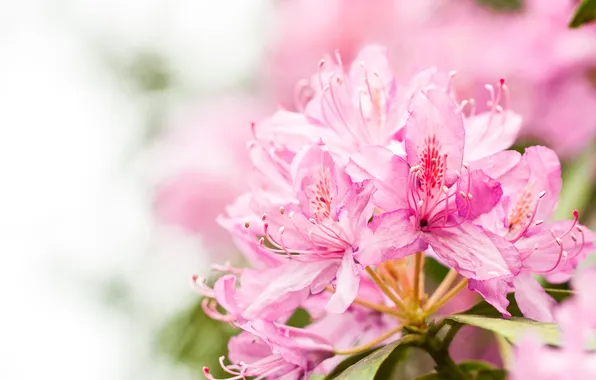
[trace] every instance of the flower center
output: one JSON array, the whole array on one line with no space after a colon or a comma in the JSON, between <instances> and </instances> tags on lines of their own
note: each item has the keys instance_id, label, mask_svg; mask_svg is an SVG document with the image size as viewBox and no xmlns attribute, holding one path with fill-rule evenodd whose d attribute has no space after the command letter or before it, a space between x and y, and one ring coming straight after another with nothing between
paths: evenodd
<instances>
[{"instance_id":1,"label":"flower center","mask_svg":"<svg viewBox=\"0 0 596 380\"><path fill-rule=\"evenodd\" d=\"M327 171L322 171L318 177L317 182L310 188L310 199L311 211L315 219L319 221L324 219L331 218L331 204L333 200L333 196L330 191L331 185L330 176Z\"/></svg>"}]
</instances>

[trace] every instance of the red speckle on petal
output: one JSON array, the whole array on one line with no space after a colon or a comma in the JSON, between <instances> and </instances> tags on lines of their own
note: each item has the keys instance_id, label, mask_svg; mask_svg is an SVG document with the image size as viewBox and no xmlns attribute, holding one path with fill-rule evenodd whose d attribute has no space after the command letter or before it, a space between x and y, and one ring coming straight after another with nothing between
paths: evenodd
<instances>
[{"instance_id":1,"label":"red speckle on petal","mask_svg":"<svg viewBox=\"0 0 596 380\"><path fill-rule=\"evenodd\" d=\"M435 134L425 138L423 145L418 151L420 170L420 186L427 199L435 197L436 190L440 190L443 184L443 179L445 174L446 158L441 151L442 148Z\"/></svg>"}]
</instances>

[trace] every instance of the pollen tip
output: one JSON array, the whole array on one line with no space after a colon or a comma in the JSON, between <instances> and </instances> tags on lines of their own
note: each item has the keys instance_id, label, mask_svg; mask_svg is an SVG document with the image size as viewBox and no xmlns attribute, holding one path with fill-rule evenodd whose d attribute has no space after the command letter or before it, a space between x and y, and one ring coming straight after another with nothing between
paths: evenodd
<instances>
[{"instance_id":1,"label":"pollen tip","mask_svg":"<svg viewBox=\"0 0 596 380\"><path fill-rule=\"evenodd\" d=\"M261 237L259 240L259 245L263 246L264 244L264 237Z\"/></svg>"},{"instance_id":2,"label":"pollen tip","mask_svg":"<svg viewBox=\"0 0 596 380\"><path fill-rule=\"evenodd\" d=\"M501 86L503 86L505 82L505 79L503 78L502 77L499 81Z\"/></svg>"},{"instance_id":3,"label":"pollen tip","mask_svg":"<svg viewBox=\"0 0 596 380\"><path fill-rule=\"evenodd\" d=\"M309 218L309 222L313 224L316 224L316 220L312 218Z\"/></svg>"},{"instance_id":4,"label":"pollen tip","mask_svg":"<svg viewBox=\"0 0 596 380\"><path fill-rule=\"evenodd\" d=\"M544 222L543 220L539 220L535 222L535 226L539 226L543 224Z\"/></svg>"},{"instance_id":5,"label":"pollen tip","mask_svg":"<svg viewBox=\"0 0 596 380\"><path fill-rule=\"evenodd\" d=\"M283 234L285 230L285 226L281 226L279 229L279 233L282 234Z\"/></svg>"},{"instance_id":6,"label":"pollen tip","mask_svg":"<svg viewBox=\"0 0 596 380\"><path fill-rule=\"evenodd\" d=\"M472 200L473 196L472 197L472 193L468 193L467 196L468 199L471 200Z\"/></svg>"},{"instance_id":7,"label":"pollen tip","mask_svg":"<svg viewBox=\"0 0 596 380\"><path fill-rule=\"evenodd\" d=\"M465 195L467 194L462 191L459 191L459 195L463 198L464 198L468 197Z\"/></svg>"},{"instance_id":8,"label":"pollen tip","mask_svg":"<svg viewBox=\"0 0 596 380\"><path fill-rule=\"evenodd\" d=\"M556 243L560 246L562 245L562 240L558 237L556 238L555 239Z\"/></svg>"},{"instance_id":9,"label":"pollen tip","mask_svg":"<svg viewBox=\"0 0 596 380\"><path fill-rule=\"evenodd\" d=\"M280 206L279 209L279 213L283 215L285 212L285 208L282 206Z\"/></svg>"},{"instance_id":10,"label":"pollen tip","mask_svg":"<svg viewBox=\"0 0 596 380\"><path fill-rule=\"evenodd\" d=\"M446 193L448 193L449 189L446 185L443 185L442 190Z\"/></svg>"},{"instance_id":11,"label":"pollen tip","mask_svg":"<svg viewBox=\"0 0 596 380\"><path fill-rule=\"evenodd\" d=\"M267 214L265 213L263 213L261 219L263 220L261 221L266 221L267 217Z\"/></svg>"},{"instance_id":12,"label":"pollen tip","mask_svg":"<svg viewBox=\"0 0 596 380\"><path fill-rule=\"evenodd\" d=\"M192 274L192 280L195 284L196 283L198 279L198 275L194 274L193 276Z\"/></svg>"},{"instance_id":13,"label":"pollen tip","mask_svg":"<svg viewBox=\"0 0 596 380\"><path fill-rule=\"evenodd\" d=\"M292 212L289 212L288 216L289 218L293 218L295 213L293 212L295 211L290 211Z\"/></svg>"},{"instance_id":14,"label":"pollen tip","mask_svg":"<svg viewBox=\"0 0 596 380\"><path fill-rule=\"evenodd\" d=\"M544 190L540 192L538 196L539 198L543 198L546 194L546 190L545 192Z\"/></svg>"},{"instance_id":15,"label":"pollen tip","mask_svg":"<svg viewBox=\"0 0 596 380\"><path fill-rule=\"evenodd\" d=\"M574 210L573 213L574 218L578 218L579 215L578 210Z\"/></svg>"},{"instance_id":16,"label":"pollen tip","mask_svg":"<svg viewBox=\"0 0 596 380\"><path fill-rule=\"evenodd\" d=\"M244 224L244 226L247 230L250 226L250 222L246 221Z\"/></svg>"},{"instance_id":17,"label":"pollen tip","mask_svg":"<svg viewBox=\"0 0 596 380\"><path fill-rule=\"evenodd\" d=\"M203 369L204 374L208 375L210 374L209 369L208 367L204 366Z\"/></svg>"}]
</instances>

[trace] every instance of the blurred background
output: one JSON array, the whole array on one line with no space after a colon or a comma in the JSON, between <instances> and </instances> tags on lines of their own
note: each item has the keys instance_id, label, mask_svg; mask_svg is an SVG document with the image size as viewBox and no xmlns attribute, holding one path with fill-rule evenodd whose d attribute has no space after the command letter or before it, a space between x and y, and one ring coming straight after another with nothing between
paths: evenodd
<instances>
[{"instance_id":1,"label":"blurred background","mask_svg":"<svg viewBox=\"0 0 596 380\"><path fill-rule=\"evenodd\" d=\"M561 0L177 0L28 0L0 3L0 208L0 296L0 379L197 379L204 364L214 365L232 331L205 318L189 284L192 274L208 275L210 263L236 259L237 253L226 233L213 221L246 187L246 143L250 136L250 125L279 107L295 110L307 94L299 84L316 73L318 60L338 49L346 66L365 43L386 44L398 79L404 80L420 69L433 65L444 71L457 70L455 90L461 100L475 96L478 111L484 109L488 95L483 85L505 78L511 90L510 107L525 117L518 148L536 142L555 148L564 161L564 189L556 217L565 218L577 207L583 222L594 229L594 141L596 131L596 32L591 25L569 30L568 23L578 2Z\"/></svg>"}]
</instances>

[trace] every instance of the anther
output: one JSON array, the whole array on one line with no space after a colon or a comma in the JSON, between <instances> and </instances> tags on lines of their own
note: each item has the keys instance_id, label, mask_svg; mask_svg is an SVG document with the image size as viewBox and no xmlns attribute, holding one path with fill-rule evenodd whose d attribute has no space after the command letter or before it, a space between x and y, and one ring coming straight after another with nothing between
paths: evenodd
<instances>
[{"instance_id":1,"label":"anther","mask_svg":"<svg viewBox=\"0 0 596 380\"><path fill-rule=\"evenodd\" d=\"M446 185L443 185L442 190L446 193L448 193L449 189Z\"/></svg>"},{"instance_id":2,"label":"anther","mask_svg":"<svg viewBox=\"0 0 596 380\"><path fill-rule=\"evenodd\" d=\"M267 214L265 213L263 213L261 218L263 222L266 221L267 217Z\"/></svg>"},{"instance_id":3,"label":"anther","mask_svg":"<svg viewBox=\"0 0 596 380\"><path fill-rule=\"evenodd\" d=\"M535 226L539 226L543 224L544 222L543 220L539 220L535 222Z\"/></svg>"},{"instance_id":4,"label":"anther","mask_svg":"<svg viewBox=\"0 0 596 380\"><path fill-rule=\"evenodd\" d=\"M540 192L538 196L539 198L543 198L546 194L546 190L545 192L544 190Z\"/></svg>"},{"instance_id":5,"label":"anther","mask_svg":"<svg viewBox=\"0 0 596 380\"><path fill-rule=\"evenodd\" d=\"M282 206L280 206L279 208L279 212L282 216L285 212L285 208Z\"/></svg>"},{"instance_id":6,"label":"anther","mask_svg":"<svg viewBox=\"0 0 596 380\"><path fill-rule=\"evenodd\" d=\"M250 226L250 224L247 220L244 224L244 226L247 230Z\"/></svg>"}]
</instances>

